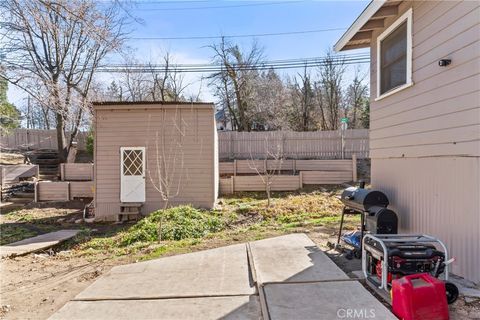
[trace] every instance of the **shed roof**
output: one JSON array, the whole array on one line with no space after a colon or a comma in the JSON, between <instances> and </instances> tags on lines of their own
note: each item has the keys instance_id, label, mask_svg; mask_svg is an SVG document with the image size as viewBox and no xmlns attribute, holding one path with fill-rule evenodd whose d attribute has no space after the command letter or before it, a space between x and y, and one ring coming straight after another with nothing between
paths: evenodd
<instances>
[{"instance_id":1,"label":"shed roof","mask_svg":"<svg viewBox=\"0 0 480 320\"><path fill-rule=\"evenodd\" d=\"M129 107L138 108L146 108L150 109L159 108L178 108L176 107L184 108L188 108L188 107L212 109L214 108L214 103L210 102L196 102L174 101L133 101L98 101L92 103L95 110L102 109L129 109Z\"/></svg>"},{"instance_id":2,"label":"shed roof","mask_svg":"<svg viewBox=\"0 0 480 320\"><path fill-rule=\"evenodd\" d=\"M370 47L373 31L376 29L383 29L384 27L385 19L389 17L398 15L398 6L403 1L395 0L372 0L364 10L337 42L334 46L334 50L337 52L346 50Z\"/></svg>"}]
</instances>

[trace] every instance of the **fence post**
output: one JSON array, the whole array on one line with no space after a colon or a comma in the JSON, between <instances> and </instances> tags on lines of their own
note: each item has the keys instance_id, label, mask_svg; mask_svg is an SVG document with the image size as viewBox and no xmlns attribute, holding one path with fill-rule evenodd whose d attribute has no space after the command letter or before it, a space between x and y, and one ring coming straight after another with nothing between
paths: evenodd
<instances>
[{"instance_id":1,"label":"fence post","mask_svg":"<svg viewBox=\"0 0 480 320\"><path fill-rule=\"evenodd\" d=\"M356 154L352 154L352 170L353 180L354 182L357 181L357 158Z\"/></svg>"},{"instance_id":2,"label":"fence post","mask_svg":"<svg viewBox=\"0 0 480 320\"><path fill-rule=\"evenodd\" d=\"M233 173L235 177L237 173L237 161L235 158L233 165Z\"/></svg>"},{"instance_id":3,"label":"fence post","mask_svg":"<svg viewBox=\"0 0 480 320\"><path fill-rule=\"evenodd\" d=\"M301 170L299 173L299 184L300 190L303 186L303 173Z\"/></svg>"},{"instance_id":4,"label":"fence post","mask_svg":"<svg viewBox=\"0 0 480 320\"><path fill-rule=\"evenodd\" d=\"M37 180L34 184L34 202L38 202L39 201L38 197L39 189L38 191L39 187L39 183Z\"/></svg>"},{"instance_id":5,"label":"fence post","mask_svg":"<svg viewBox=\"0 0 480 320\"><path fill-rule=\"evenodd\" d=\"M65 180L65 169L64 165L66 164L62 163L60 165L60 180L63 181Z\"/></svg>"},{"instance_id":6,"label":"fence post","mask_svg":"<svg viewBox=\"0 0 480 320\"><path fill-rule=\"evenodd\" d=\"M234 159L235 158L234 153L234 146L233 131L231 131L230 133L229 131L230 139L230 159Z\"/></svg>"},{"instance_id":7,"label":"fence post","mask_svg":"<svg viewBox=\"0 0 480 320\"><path fill-rule=\"evenodd\" d=\"M231 176L231 193L233 194L235 191L235 189L234 176Z\"/></svg>"},{"instance_id":8,"label":"fence post","mask_svg":"<svg viewBox=\"0 0 480 320\"><path fill-rule=\"evenodd\" d=\"M70 182L66 182L67 186L67 197L66 201L70 201Z\"/></svg>"}]
</instances>

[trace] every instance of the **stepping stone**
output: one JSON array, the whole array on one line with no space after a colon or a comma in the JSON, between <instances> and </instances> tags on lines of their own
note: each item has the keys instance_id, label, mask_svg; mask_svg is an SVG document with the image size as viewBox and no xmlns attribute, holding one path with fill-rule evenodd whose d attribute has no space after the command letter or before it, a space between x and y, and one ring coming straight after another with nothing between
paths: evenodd
<instances>
[{"instance_id":1,"label":"stepping stone","mask_svg":"<svg viewBox=\"0 0 480 320\"><path fill-rule=\"evenodd\" d=\"M71 238L78 234L81 230L59 230L61 231L56 231L26 239L6 245L0 247L0 254L1 258L12 256L17 256L35 252L49 248L61 242Z\"/></svg>"},{"instance_id":2,"label":"stepping stone","mask_svg":"<svg viewBox=\"0 0 480 320\"><path fill-rule=\"evenodd\" d=\"M201 320L205 319L250 320L256 320L261 319L260 307L257 296L233 296L229 297L217 297L178 299L140 300L128 300L88 301L70 301L49 319L54 320L60 319L64 320L99 319L105 320L150 319L181 320L197 319Z\"/></svg>"},{"instance_id":3,"label":"stepping stone","mask_svg":"<svg viewBox=\"0 0 480 320\"><path fill-rule=\"evenodd\" d=\"M136 299L157 299L162 298L197 297L246 295L255 294L255 288L251 280L247 261L247 253L245 244L239 244L225 247L157 259L149 261L114 267L110 272L95 282L89 287L78 295L74 300Z\"/></svg>"},{"instance_id":4,"label":"stepping stone","mask_svg":"<svg viewBox=\"0 0 480 320\"><path fill-rule=\"evenodd\" d=\"M272 282L291 282L350 279L347 275L322 251L304 234L292 234L289 235L266 239L249 243L252 255L255 271L256 281L260 284Z\"/></svg>"},{"instance_id":5,"label":"stepping stone","mask_svg":"<svg viewBox=\"0 0 480 320\"><path fill-rule=\"evenodd\" d=\"M372 319L393 320L397 319L391 312L372 295L357 281L326 281L328 282L305 283L278 283L266 284L263 288L265 300L265 305L263 309L267 312L270 320L280 320L301 319L310 320L317 319L321 320L328 319Z\"/></svg>"}]
</instances>

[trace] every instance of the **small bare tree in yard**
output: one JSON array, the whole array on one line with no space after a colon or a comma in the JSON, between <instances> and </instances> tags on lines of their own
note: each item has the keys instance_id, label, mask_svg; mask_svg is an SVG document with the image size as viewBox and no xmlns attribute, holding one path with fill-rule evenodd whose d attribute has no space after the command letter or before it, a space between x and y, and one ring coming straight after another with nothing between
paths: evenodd
<instances>
[{"instance_id":1,"label":"small bare tree in yard","mask_svg":"<svg viewBox=\"0 0 480 320\"><path fill-rule=\"evenodd\" d=\"M147 171L150 180L154 188L159 194L163 202L163 209L167 209L173 199L180 194L183 184L185 178L188 182L188 171L184 164L185 155L184 152L184 147L186 140L187 123L186 123L177 108L170 118L164 110L162 114L162 126L154 132L154 153L155 157L153 171L149 167ZM162 239L163 214L160 217L159 229L158 232L160 242ZM151 117L150 115L147 133L150 132L150 125ZM147 140L147 151L149 148L149 140Z\"/></svg>"},{"instance_id":2,"label":"small bare tree in yard","mask_svg":"<svg viewBox=\"0 0 480 320\"><path fill-rule=\"evenodd\" d=\"M250 158L248 161L248 165L250 169L254 170L261 180L264 186L267 197L267 207L270 207L271 203L271 195L272 185L277 177L281 172L284 159L283 154L283 149L280 143L275 144L272 149L269 137L265 137L264 143L265 157L260 165L258 159L256 161L250 151ZM271 167L268 164L269 161L274 163Z\"/></svg>"}]
</instances>

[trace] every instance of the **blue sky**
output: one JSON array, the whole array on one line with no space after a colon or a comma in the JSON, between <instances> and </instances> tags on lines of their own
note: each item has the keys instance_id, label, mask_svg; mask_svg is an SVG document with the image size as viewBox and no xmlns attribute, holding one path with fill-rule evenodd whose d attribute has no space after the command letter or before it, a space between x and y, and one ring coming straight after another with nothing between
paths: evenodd
<instances>
[{"instance_id":1,"label":"blue sky","mask_svg":"<svg viewBox=\"0 0 480 320\"><path fill-rule=\"evenodd\" d=\"M369 1L273 1L266 2L258 1L152 1L139 1L132 9L133 15L143 20L142 24L135 23L130 26L132 31L128 38L147 37L184 37L271 33L339 28L348 28L365 7ZM265 55L268 60L314 57L324 55L343 34L344 30L326 32L280 36L256 37L257 41L264 49ZM212 56L212 51L207 46L216 40L144 40L128 39L128 45L135 49L135 55L142 61L160 62L161 57L166 50L172 53L176 63L208 63ZM200 74L189 74L185 80L197 83L189 89L197 92ZM14 103L20 102L22 95L16 90L9 90L9 96ZM246 47L252 42L251 38L237 38L232 40ZM208 100L213 97L204 83L202 90L202 98ZM193 9L203 7L227 7L225 8ZM291 74L299 70L281 71ZM363 65L361 70L368 71L367 66ZM108 62L117 60L114 56ZM107 80L108 75L101 78Z\"/></svg>"}]
</instances>

